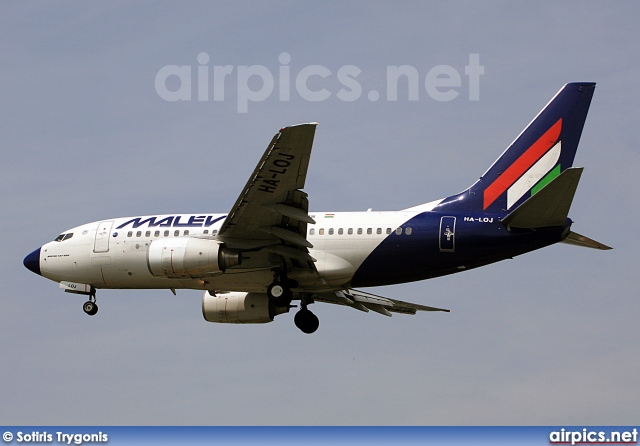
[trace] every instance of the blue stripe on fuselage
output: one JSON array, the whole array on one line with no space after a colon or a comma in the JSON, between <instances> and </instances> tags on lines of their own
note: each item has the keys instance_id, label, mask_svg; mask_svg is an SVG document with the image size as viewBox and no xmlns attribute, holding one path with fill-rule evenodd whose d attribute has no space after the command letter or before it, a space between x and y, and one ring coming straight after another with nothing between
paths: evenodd
<instances>
[{"instance_id":1,"label":"blue stripe on fuselage","mask_svg":"<svg viewBox=\"0 0 640 446\"><path fill-rule=\"evenodd\" d=\"M462 271L513 257L561 241L561 236L566 227L533 230L523 229L507 229L496 216L448 213L426 212L417 215L401 226L403 230L401 235L391 234L369 255L355 273L350 285L354 287L379 286L427 279ZM456 217L454 252L441 250L440 238L441 229L440 225L442 217ZM411 228L410 235L406 234L407 228Z\"/></svg>"}]
</instances>

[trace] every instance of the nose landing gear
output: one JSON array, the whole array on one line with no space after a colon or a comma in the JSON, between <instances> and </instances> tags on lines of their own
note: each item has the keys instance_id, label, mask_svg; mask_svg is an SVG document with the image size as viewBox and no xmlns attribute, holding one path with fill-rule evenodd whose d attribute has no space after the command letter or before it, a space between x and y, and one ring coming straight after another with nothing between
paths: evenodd
<instances>
[{"instance_id":1,"label":"nose landing gear","mask_svg":"<svg viewBox=\"0 0 640 446\"><path fill-rule=\"evenodd\" d=\"M98 311L98 307L96 301L95 289L92 286L91 292L89 295L89 300L83 304L83 310L86 314L91 316L95 315Z\"/></svg>"},{"instance_id":2,"label":"nose landing gear","mask_svg":"<svg viewBox=\"0 0 640 446\"><path fill-rule=\"evenodd\" d=\"M83 304L83 309L86 314L91 316L95 315L98 311L98 307L96 303L93 301L88 301Z\"/></svg>"}]
</instances>

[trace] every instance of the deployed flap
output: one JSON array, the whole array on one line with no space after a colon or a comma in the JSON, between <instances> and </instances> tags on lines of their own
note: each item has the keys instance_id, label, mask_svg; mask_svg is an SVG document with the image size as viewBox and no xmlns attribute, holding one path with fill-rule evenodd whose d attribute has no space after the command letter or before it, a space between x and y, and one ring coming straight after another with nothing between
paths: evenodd
<instances>
[{"instance_id":1,"label":"deployed flap","mask_svg":"<svg viewBox=\"0 0 640 446\"><path fill-rule=\"evenodd\" d=\"M567 217L583 168L568 168L556 178L541 189L534 195L513 211L502 220L502 223L508 226L519 228L538 228L565 225Z\"/></svg>"},{"instance_id":2,"label":"deployed flap","mask_svg":"<svg viewBox=\"0 0 640 446\"><path fill-rule=\"evenodd\" d=\"M367 312L370 310L389 316L393 313L414 314L418 311L437 311L450 312L450 310L416 304L388 298L360 291L351 289L342 291L314 294L314 300L330 303L349 306L356 309Z\"/></svg>"},{"instance_id":3,"label":"deployed flap","mask_svg":"<svg viewBox=\"0 0 640 446\"><path fill-rule=\"evenodd\" d=\"M589 238L574 232L569 232L568 236L562 241L565 243L574 245L584 247L603 250L609 250L614 249L608 246Z\"/></svg>"},{"instance_id":4,"label":"deployed flap","mask_svg":"<svg viewBox=\"0 0 640 446\"><path fill-rule=\"evenodd\" d=\"M304 186L317 122L283 128L275 135L248 181L221 228L218 237L230 247L252 249L285 242L289 242L297 249L306 253L309 245L306 241L306 225L314 221L308 216L308 201L306 193L300 191Z\"/></svg>"}]
</instances>

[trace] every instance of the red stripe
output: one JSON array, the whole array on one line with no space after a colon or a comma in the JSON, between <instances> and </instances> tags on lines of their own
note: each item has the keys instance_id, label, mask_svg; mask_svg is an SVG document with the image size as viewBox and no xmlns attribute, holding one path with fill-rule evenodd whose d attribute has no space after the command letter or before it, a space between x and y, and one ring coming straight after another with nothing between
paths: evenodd
<instances>
[{"instance_id":1,"label":"red stripe","mask_svg":"<svg viewBox=\"0 0 640 446\"><path fill-rule=\"evenodd\" d=\"M484 211L536 162L556 143L560 135L562 124L562 117L534 143L508 168L490 185L484 190Z\"/></svg>"}]
</instances>

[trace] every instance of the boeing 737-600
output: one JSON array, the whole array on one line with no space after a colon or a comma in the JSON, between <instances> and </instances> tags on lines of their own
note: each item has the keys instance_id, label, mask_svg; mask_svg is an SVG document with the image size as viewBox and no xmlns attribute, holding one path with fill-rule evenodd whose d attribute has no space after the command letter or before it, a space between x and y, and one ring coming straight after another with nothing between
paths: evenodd
<instances>
[{"instance_id":1,"label":"boeing 737-600","mask_svg":"<svg viewBox=\"0 0 640 446\"><path fill-rule=\"evenodd\" d=\"M572 166L595 87L595 83L570 83L564 86L494 163L472 186L460 193L400 211L378 212L309 212L308 194L303 191L317 122L282 128L272 139L234 205L224 214L204 213L136 216L98 221L71 228L26 256L23 264L33 272L60 284L64 291L89 296L82 309L89 315L97 314L96 289L168 289L190 289L203 291L202 310L206 321L222 323L266 323L295 307L290 304L300 301L294 320L298 329L311 334L319 327L319 320L307 307L314 302L325 302L386 315L446 310L383 297L354 289L422 280L469 270L560 242L601 249L611 248L572 231L568 213L583 169Z\"/></svg>"}]
</instances>

